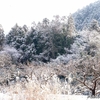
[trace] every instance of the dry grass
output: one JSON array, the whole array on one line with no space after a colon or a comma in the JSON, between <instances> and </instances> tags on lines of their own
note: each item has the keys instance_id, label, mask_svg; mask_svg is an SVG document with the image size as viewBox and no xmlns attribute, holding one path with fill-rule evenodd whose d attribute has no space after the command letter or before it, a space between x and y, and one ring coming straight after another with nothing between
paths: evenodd
<instances>
[{"instance_id":1,"label":"dry grass","mask_svg":"<svg viewBox=\"0 0 100 100\"><path fill-rule=\"evenodd\" d=\"M3 90L7 93L6 94L10 96L10 98L6 100L46 100L47 96L51 94L61 94L62 90L61 89L61 85L57 77L57 76L51 68L47 67L48 68L44 67L38 67L35 69L34 67L34 72L32 73L32 77L30 78L33 78L28 81L30 82L18 82L14 85L12 85L8 87L7 87Z\"/></svg>"},{"instance_id":2,"label":"dry grass","mask_svg":"<svg viewBox=\"0 0 100 100\"><path fill-rule=\"evenodd\" d=\"M67 91L68 92L68 90L66 90L66 88L62 86L58 79L56 74L52 68L43 66L41 67L38 66L37 68L34 68L34 71L32 75L32 81L30 78L29 82L18 82L14 85L8 86L10 87L3 88L4 90L3 94L0 94L0 100L80 100L78 99L83 100L91 100L86 98L88 97L81 96L71 95L73 96L69 95L62 95L62 91L63 92Z\"/></svg>"},{"instance_id":3,"label":"dry grass","mask_svg":"<svg viewBox=\"0 0 100 100\"><path fill-rule=\"evenodd\" d=\"M7 88L7 93L10 95L11 99L9 100L45 100L47 97L47 95L52 94L59 94L60 93L59 88L60 90L59 85L60 84L56 84L52 86L49 86L51 85L47 83L46 85L43 85L39 83L37 84L33 81L31 81L28 83L23 84L23 85L18 83L14 86L11 86Z\"/></svg>"}]
</instances>

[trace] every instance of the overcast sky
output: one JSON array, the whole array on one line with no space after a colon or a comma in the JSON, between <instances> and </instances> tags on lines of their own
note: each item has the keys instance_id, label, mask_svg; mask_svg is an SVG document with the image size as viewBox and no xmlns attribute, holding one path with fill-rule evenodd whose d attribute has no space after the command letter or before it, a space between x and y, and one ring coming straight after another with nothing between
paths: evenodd
<instances>
[{"instance_id":1,"label":"overcast sky","mask_svg":"<svg viewBox=\"0 0 100 100\"><path fill-rule=\"evenodd\" d=\"M16 24L14 23L18 23L18 25L22 25L21 26L25 24L29 26L33 21L37 22L40 21L44 18L49 18L49 19L53 18L54 15L66 16L78 10L79 9L80 9L93 2L98 1L96 0L0 0L0 23L3 27L5 32L9 32L9 30Z\"/></svg>"}]
</instances>

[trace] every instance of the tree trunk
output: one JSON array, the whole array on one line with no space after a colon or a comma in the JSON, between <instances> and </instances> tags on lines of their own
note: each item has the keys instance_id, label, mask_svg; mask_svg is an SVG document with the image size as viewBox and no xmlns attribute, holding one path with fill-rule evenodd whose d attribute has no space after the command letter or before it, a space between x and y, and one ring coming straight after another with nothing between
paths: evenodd
<instances>
[{"instance_id":1,"label":"tree trunk","mask_svg":"<svg viewBox=\"0 0 100 100\"><path fill-rule=\"evenodd\" d=\"M92 89L92 96L95 96L95 89Z\"/></svg>"}]
</instances>

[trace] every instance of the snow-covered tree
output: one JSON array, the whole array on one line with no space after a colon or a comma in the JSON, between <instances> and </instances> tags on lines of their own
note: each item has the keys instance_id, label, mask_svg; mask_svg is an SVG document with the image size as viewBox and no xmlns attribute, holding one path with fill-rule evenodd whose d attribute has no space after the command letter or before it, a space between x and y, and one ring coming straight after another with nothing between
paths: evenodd
<instances>
[{"instance_id":1,"label":"snow-covered tree","mask_svg":"<svg viewBox=\"0 0 100 100\"><path fill-rule=\"evenodd\" d=\"M4 43L5 38L4 33L4 31L1 24L0 26L0 50L2 50L2 47Z\"/></svg>"},{"instance_id":2,"label":"snow-covered tree","mask_svg":"<svg viewBox=\"0 0 100 100\"><path fill-rule=\"evenodd\" d=\"M10 66L12 63L11 55L5 51L0 51L0 65L1 69L3 67L10 67Z\"/></svg>"},{"instance_id":3,"label":"snow-covered tree","mask_svg":"<svg viewBox=\"0 0 100 100\"><path fill-rule=\"evenodd\" d=\"M79 61L79 59L74 61L70 61L68 65L67 66L69 67L67 67L70 72L71 73L72 73L74 77L72 78L76 79L76 82L78 82L76 86L79 86L80 85L82 89L85 89L83 90L84 92L86 88L87 89L90 91L92 97L93 96L98 96L96 95L100 94L99 90L100 86L100 67L99 69L100 64L99 57L97 57L97 56L93 58L89 56L85 56L87 57L81 58Z\"/></svg>"},{"instance_id":4,"label":"snow-covered tree","mask_svg":"<svg viewBox=\"0 0 100 100\"><path fill-rule=\"evenodd\" d=\"M93 20L90 25L90 30L97 30L95 31L100 32L100 29L99 24L97 20L93 19Z\"/></svg>"},{"instance_id":5,"label":"snow-covered tree","mask_svg":"<svg viewBox=\"0 0 100 100\"><path fill-rule=\"evenodd\" d=\"M67 31L67 35L71 37L75 34L76 31L75 27L74 20L71 14L68 18Z\"/></svg>"},{"instance_id":6,"label":"snow-covered tree","mask_svg":"<svg viewBox=\"0 0 100 100\"><path fill-rule=\"evenodd\" d=\"M20 49L20 47L23 43L25 41L24 38L27 31L27 30L26 26L23 26L23 28L19 26L16 24L11 30L7 36L6 37L6 43L16 48L16 49Z\"/></svg>"},{"instance_id":7,"label":"snow-covered tree","mask_svg":"<svg viewBox=\"0 0 100 100\"><path fill-rule=\"evenodd\" d=\"M19 51L18 51L14 48L10 46L6 45L3 47L3 49L2 53L5 53L10 56L10 61L9 61L9 57L8 56L8 60L12 65L13 64L16 64L17 66L19 62L18 61L21 55Z\"/></svg>"}]
</instances>

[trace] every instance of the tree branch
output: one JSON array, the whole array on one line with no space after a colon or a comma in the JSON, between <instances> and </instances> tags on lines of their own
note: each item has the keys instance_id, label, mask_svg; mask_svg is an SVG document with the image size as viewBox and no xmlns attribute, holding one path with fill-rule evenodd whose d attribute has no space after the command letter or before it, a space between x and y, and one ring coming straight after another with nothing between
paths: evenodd
<instances>
[{"instance_id":1,"label":"tree branch","mask_svg":"<svg viewBox=\"0 0 100 100\"><path fill-rule=\"evenodd\" d=\"M96 77L94 80L94 82L97 82L100 78L100 77Z\"/></svg>"},{"instance_id":2,"label":"tree branch","mask_svg":"<svg viewBox=\"0 0 100 100\"><path fill-rule=\"evenodd\" d=\"M76 79L78 81L88 88L90 90L94 90L88 86L85 82L86 81L83 81Z\"/></svg>"}]
</instances>

